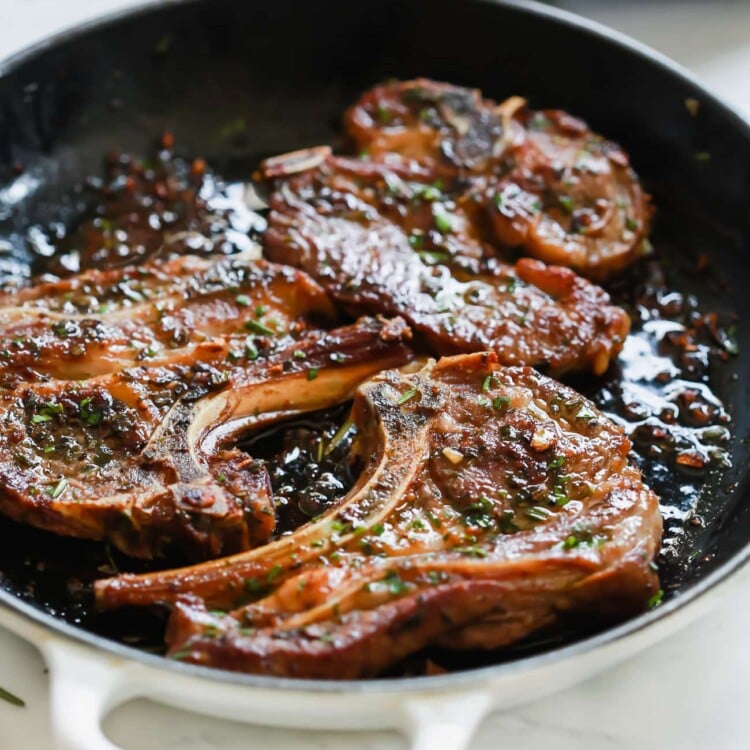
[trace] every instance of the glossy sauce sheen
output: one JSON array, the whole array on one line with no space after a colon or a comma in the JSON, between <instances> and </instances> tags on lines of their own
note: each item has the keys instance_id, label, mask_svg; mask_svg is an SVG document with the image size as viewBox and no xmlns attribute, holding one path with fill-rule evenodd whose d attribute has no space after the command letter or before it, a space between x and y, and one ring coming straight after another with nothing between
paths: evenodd
<instances>
[{"instance_id":1,"label":"glossy sauce sheen","mask_svg":"<svg viewBox=\"0 0 750 750\"><path fill-rule=\"evenodd\" d=\"M659 572L666 592L679 588L684 570L676 562L676 550L692 543L713 519L702 516L701 494L719 492L729 459L726 449L732 439L730 415L711 389L718 368L727 369L736 349L730 319L716 319L701 312L701 299L679 290L685 282L694 287L694 272L701 259L682 260L682 248L670 245L674 222L665 222L663 235L657 223L655 260L646 259L609 289L615 302L627 308L635 326L618 361L602 378L579 378L569 381L624 427L634 443L634 456L649 483L661 498L666 523ZM145 165L125 155L108 158L105 181L91 180L93 217L69 232L62 227L32 228L27 239L40 258L36 269L62 274L102 263L121 265L165 249L168 253L232 253L248 249L265 224L262 213L248 208L246 197L251 188L243 183L222 184L200 160L189 162L174 158L168 138L153 163ZM46 610L91 630L150 649L160 649L162 620L159 613L139 611L96 614L89 607L88 586L92 580L125 571L141 572L149 567L94 543L55 537L2 519L0 527L5 544L0 554L2 581L15 590L25 589L31 602L44 601ZM346 407L280 428L245 447L268 462L279 515L277 535L295 527L349 490L357 474L346 458L352 434L344 433L330 452L325 451L339 433L347 414ZM452 655L434 649L397 668L396 673L420 673L480 663L472 654ZM501 661L549 645L543 633L496 656ZM14 266L4 280L9 287L24 283L25 270ZM696 547L690 564L700 565L702 552ZM574 639L586 634L576 628ZM568 636L554 635L555 643ZM484 654L481 664L493 659Z\"/></svg>"}]
</instances>

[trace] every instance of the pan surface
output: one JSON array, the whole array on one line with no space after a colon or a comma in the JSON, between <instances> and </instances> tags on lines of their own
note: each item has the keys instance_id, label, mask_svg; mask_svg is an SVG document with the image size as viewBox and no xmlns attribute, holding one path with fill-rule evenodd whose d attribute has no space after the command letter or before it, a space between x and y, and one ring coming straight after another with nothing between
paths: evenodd
<instances>
[{"instance_id":1,"label":"pan surface","mask_svg":"<svg viewBox=\"0 0 750 750\"><path fill-rule=\"evenodd\" d=\"M750 182L750 127L670 64L622 40L535 4L445 0L404 0L247 3L234 0L192 0L177 4L149 6L54 38L0 66L0 272L22 273L40 258L30 249L29 228L72 227L88 207L82 181L101 170L102 154L115 149L147 155L157 134L170 130L184 154L202 157L228 180L246 179L259 160L270 154L338 140L340 113L361 91L384 78L424 76L480 88L493 100L520 93L535 107L561 107L586 119L592 127L624 145L660 210L653 241L680 293L694 295L701 310L737 316L738 355L710 372L713 389L732 415L731 468L715 467L699 478L662 470L644 460L647 476L664 499L668 518L661 566L666 602L650 613L603 633L538 655L538 642L501 658L515 660L501 669L514 669L618 639L676 611L742 565L750 548L750 469L745 438L750 428L747 410L750 333L743 325L749 308ZM99 546L57 539L1 521L0 600L49 627L103 648L174 669L270 686L288 681L220 673L163 661L119 642L142 622L95 618L61 603L56 573L73 559L102 561ZM622 373L615 372L600 382L577 384L605 404ZM467 656L465 666L480 666L488 661ZM708 271L695 269L700 258L708 259ZM432 684L461 676L427 677ZM699 101L698 113L685 102Z\"/></svg>"}]
</instances>

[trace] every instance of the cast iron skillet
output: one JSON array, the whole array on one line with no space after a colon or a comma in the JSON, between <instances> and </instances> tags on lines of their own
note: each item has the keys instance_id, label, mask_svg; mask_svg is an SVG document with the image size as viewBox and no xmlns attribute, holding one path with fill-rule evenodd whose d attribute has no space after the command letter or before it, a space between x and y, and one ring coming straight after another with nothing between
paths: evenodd
<instances>
[{"instance_id":1,"label":"cast iron skillet","mask_svg":"<svg viewBox=\"0 0 750 750\"><path fill-rule=\"evenodd\" d=\"M558 655L582 654L668 617L739 568L750 552L750 467L742 438L747 434L750 330L743 323L750 308L750 265L745 261L750 242L750 126L668 61L605 30L533 3L442 0L341 0L252 2L241 0L190 0L181 3L153 4L60 35L0 64L0 233L5 261L29 262L22 236L29 225L59 220L72 223L83 208L76 187L86 175L99 173L103 153L115 147L138 154L147 153L156 135L168 128L186 153L202 156L225 175L247 175L262 156L335 140L341 111L363 90L383 78L423 76L478 87L497 101L513 93L529 97L532 106L560 107L586 118L594 129L622 143L657 199L660 226L669 228L669 241L689 253L703 252L730 283L711 289L700 278L692 280L705 308L737 312L740 355L716 377L715 388L730 409L734 420L734 469L710 480L699 503L706 527L694 532L666 573L673 594L660 608L607 632L557 650ZM284 681L211 672L193 666L167 663L61 621L44 610L43 592L19 589L12 577L4 578L0 602L49 628L99 648L171 669L246 684L274 686ZM7 531L0 573L17 564L24 551L13 547ZM226 123L240 118L248 125L240 138L221 136ZM530 668L546 654L487 669ZM698 116L691 116L684 103L690 98L700 101ZM461 676L422 678L433 686Z\"/></svg>"}]
</instances>

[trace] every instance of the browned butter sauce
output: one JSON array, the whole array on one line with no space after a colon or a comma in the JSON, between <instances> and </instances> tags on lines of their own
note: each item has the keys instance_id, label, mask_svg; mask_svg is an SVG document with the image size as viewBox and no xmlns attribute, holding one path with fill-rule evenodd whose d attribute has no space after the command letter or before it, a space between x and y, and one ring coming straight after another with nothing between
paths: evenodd
<instances>
[{"instance_id":1,"label":"browned butter sauce","mask_svg":"<svg viewBox=\"0 0 750 750\"><path fill-rule=\"evenodd\" d=\"M623 427L633 442L633 458L660 497L665 529L659 566L666 597L680 586L685 570L683 551L693 545L689 565L699 565L704 551L697 542L700 530L713 520L704 514L702 499L721 490L731 462L727 449L733 433L730 413L712 389L719 371L726 378L737 350L732 317L716 315L705 309L700 293L685 292L687 276L712 274L706 258L687 256L674 240L675 221L657 225L654 253L609 286L614 300L630 312L634 328L617 363L601 378L579 378L569 381ZM30 270L9 266L1 282L7 287L27 283L28 273L62 276L89 267L115 266L187 252L199 254L257 252L257 239L266 224L253 186L243 182L224 182L202 160L175 158L171 136L164 136L154 157L145 160L117 153L107 156L103 177L90 177L83 189L90 205L84 217L72 226L30 227L26 239L35 261ZM161 650L164 613L134 612L94 613L89 605L88 588L92 580L121 571L141 571L149 568L97 543L59 538L0 519L0 583L51 613L90 630L150 650ZM347 456L353 432L347 425L348 407L343 405L324 414L312 415L249 437L242 445L251 455L267 462L275 493L278 517L277 534L285 533L323 511L351 487L357 475ZM421 654L398 668L395 674L435 672L504 660L583 637L587 631L578 624L567 633L543 634L500 654L451 654L437 650Z\"/></svg>"}]
</instances>

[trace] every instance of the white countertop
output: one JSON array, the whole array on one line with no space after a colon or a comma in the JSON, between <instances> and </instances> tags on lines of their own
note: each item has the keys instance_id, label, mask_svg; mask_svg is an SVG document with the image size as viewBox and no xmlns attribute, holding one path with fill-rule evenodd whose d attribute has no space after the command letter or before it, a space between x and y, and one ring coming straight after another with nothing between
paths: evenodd
<instances>
[{"instance_id":1,"label":"white countertop","mask_svg":"<svg viewBox=\"0 0 750 750\"><path fill-rule=\"evenodd\" d=\"M625 664L564 693L487 719L472 747L477 750L738 750L750 747L750 714L747 708L750 685L750 600L741 596L744 586L731 599L721 603L715 610L677 636L637 656ZM662 2L657 0L628 3L586 0L564 0L560 5L611 25L665 52L698 74L714 91L750 116L750 2ZM395 750L406 745L396 734L299 732L254 728L183 712L138 700L115 711L105 723L110 738L125 750L238 750L258 747L267 750ZM0 629L0 685L24 698L27 707L18 709L0 700L0 750L53 750L48 718L47 688L43 662L33 646ZM0 58L40 38L91 16L133 4L133 0L0 0ZM743 583L750 586L750 571L744 571Z\"/></svg>"}]
</instances>

